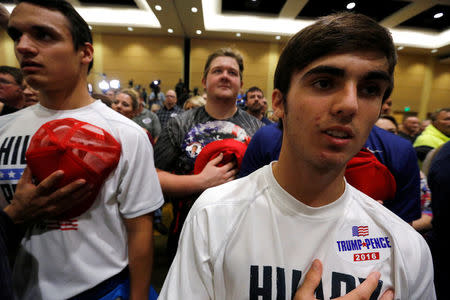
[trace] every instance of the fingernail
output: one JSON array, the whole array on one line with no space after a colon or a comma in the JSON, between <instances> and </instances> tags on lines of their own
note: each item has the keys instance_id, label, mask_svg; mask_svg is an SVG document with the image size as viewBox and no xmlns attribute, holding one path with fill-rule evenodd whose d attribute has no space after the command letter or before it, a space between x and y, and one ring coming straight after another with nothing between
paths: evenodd
<instances>
[{"instance_id":1,"label":"fingernail","mask_svg":"<svg viewBox=\"0 0 450 300\"><path fill-rule=\"evenodd\" d=\"M316 258L313 262L311 267L313 267L311 268L317 271L321 268L320 267L319 262Z\"/></svg>"},{"instance_id":2,"label":"fingernail","mask_svg":"<svg viewBox=\"0 0 450 300\"><path fill-rule=\"evenodd\" d=\"M379 272L375 271L375 272L370 273L368 277L368 278L371 277L377 280L378 281L380 279L381 275Z\"/></svg>"}]
</instances>

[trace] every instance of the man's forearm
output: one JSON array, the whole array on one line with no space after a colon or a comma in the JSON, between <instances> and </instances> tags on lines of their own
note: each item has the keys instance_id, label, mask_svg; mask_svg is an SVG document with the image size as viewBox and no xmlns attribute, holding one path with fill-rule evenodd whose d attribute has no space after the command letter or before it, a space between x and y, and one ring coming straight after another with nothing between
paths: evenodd
<instances>
[{"instance_id":1,"label":"man's forearm","mask_svg":"<svg viewBox=\"0 0 450 300\"><path fill-rule=\"evenodd\" d=\"M148 299L148 296L150 287L153 257L153 227L153 214L148 214L136 218L124 220L126 226L128 238L128 251L130 280L130 300L141 299Z\"/></svg>"},{"instance_id":2,"label":"man's forearm","mask_svg":"<svg viewBox=\"0 0 450 300\"><path fill-rule=\"evenodd\" d=\"M179 175L173 174L162 170L156 169L163 193L170 196L185 196L197 193L203 192L206 188L206 186L202 179L199 175Z\"/></svg>"}]
</instances>

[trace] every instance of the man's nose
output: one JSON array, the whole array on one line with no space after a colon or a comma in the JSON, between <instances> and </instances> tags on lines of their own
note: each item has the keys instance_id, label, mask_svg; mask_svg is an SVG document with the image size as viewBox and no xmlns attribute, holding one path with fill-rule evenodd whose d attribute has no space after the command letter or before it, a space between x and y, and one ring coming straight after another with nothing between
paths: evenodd
<instances>
[{"instance_id":1,"label":"man's nose","mask_svg":"<svg viewBox=\"0 0 450 300\"><path fill-rule=\"evenodd\" d=\"M37 50L32 40L27 34L23 34L16 42L15 47L16 51L21 54L24 55L31 53L36 53Z\"/></svg>"},{"instance_id":2,"label":"man's nose","mask_svg":"<svg viewBox=\"0 0 450 300\"><path fill-rule=\"evenodd\" d=\"M332 108L332 114L345 119L352 119L358 110L358 92L356 83L348 83L343 87L341 91L336 94Z\"/></svg>"}]
</instances>

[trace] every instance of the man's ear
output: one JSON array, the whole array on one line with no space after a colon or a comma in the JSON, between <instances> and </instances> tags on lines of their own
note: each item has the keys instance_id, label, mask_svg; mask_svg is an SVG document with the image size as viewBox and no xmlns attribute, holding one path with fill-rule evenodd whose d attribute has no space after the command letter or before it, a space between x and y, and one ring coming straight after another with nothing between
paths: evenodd
<instances>
[{"instance_id":1,"label":"man's ear","mask_svg":"<svg viewBox=\"0 0 450 300\"><path fill-rule=\"evenodd\" d=\"M285 110L285 101L283 101L284 96L283 95L281 91L277 89L274 89L272 93L272 105L273 111L276 117L280 118L284 118Z\"/></svg>"},{"instance_id":2,"label":"man's ear","mask_svg":"<svg viewBox=\"0 0 450 300\"><path fill-rule=\"evenodd\" d=\"M203 77L202 78L202 82L201 80L203 87L203 88L206 92L206 76L205 76Z\"/></svg>"},{"instance_id":3,"label":"man's ear","mask_svg":"<svg viewBox=\"0 0 450 300\"><path fill-rule=\"evenodd\" d=\"M93 47L91 43L86 42L84 45L85 46L80 47L79 51L81 56L81 63L87 65L91 64L90 63L93 59L93 55L94 51Z\"/></svg>"}]
</instances>

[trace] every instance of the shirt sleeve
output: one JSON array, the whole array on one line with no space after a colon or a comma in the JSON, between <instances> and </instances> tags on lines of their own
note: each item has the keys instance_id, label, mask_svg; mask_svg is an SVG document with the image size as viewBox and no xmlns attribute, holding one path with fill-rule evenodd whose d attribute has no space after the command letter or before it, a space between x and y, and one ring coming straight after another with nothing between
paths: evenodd
<instances>
[{"instance_id":1,"label":"shirt sleeve","mask_svg":"<svg viewBox=\"0 0 450 300\"><path fill-rule=\"evenodd\" d=\"M262 128L255 133L250 142L245 153L238 176L240 178L248 175L260 168L278 159L281 147L281 130L276 128L272 129L273 124Z\"/></svg>"},{"instance_id":2,"label":"shirt sleeve","mask_svg":"<svg viewBox=\"0 0 450 300\"><path fill-rule=\"evenodd\" d=\"M420 186L420 173L415 152L411 145L402 150L402 158L398 157L396 163L397 169L393 170L393 174L396 180L397 189L394 201L386 201L385 206L394 212L407 222L411 222L421 217Z\"/></svg>"},{"instance_id":3,"label":"shirt sleeve","mask_svg":"<svg viewBox=\"0 0 450 300\"><path fill-rule=\"evenodd\" d=\"M406 251L411 256L405 257L405 274L408 278L407 290L402 292L402 300L405 295L405 299L429 299L431 300L436 299L435 288L433 280L433 261L428 247L424 239L417 233L417 239L409 239L409 246ZM408 263L409 260L414 261L418 261L418 263Z\"/></svg>"},{"instance_id":4,"label":"shirt sleeve","mask_svg":"<svg viewBox=\"0 0 450 300\"><path fill-rule=\"evenodd\" d=\"M161 125L159 119L156 114L152 114L152 130L151 135L152 133L153 138L156 138L160 136L161 132Z\"/></svg>"},{"instance_id":5,"label":"shirt sleeve","mask_svg":"<svg viewBox=\"0 0 450 300\"><path fill-rule=\"evenodd\" d=\"M156 168L167 171L172 171L174 167L173 166L177 158L181 153L181 147L179 142L181 134L180 124L177 122L177 118L170 118L166 126L158 140L155 146L155 164Z\"/></svg>"},{"instance_id":6,"label":"shirt sleeve","mask_svg":"<svg viewBox=\"0 0 450 300\"><path fill-rule=\"evenodd\" d=\"M153 153L153 149L147 136L143 130L136 130L133 132L124 132L122 138L122 156L118 166L121 177L119 181L118 198L120 213L127 219L137 217L152 212L161 206L164 202L163 196L157 174L154 166Z\"/></svg>"},{"instance_id":7,"label":"shirt sleeve","mask_svg":"<svg viewBox=\"0 0 450 300\"><path fill-rule=\"evenodd\" d=\"M159 299L163 300L168 299L212 299L214 298L213 279L213 269L210 258L210 254L208 250L208 242L203 231L206 226L202 226L202 218L194 216L186 221L183 227L176 254L164 283Z\"/></svg>"}]
</instances>

